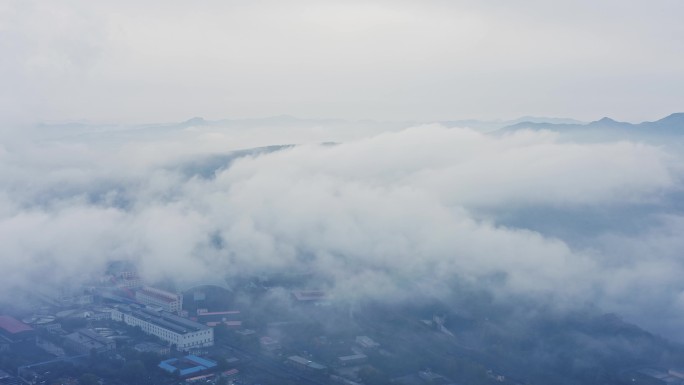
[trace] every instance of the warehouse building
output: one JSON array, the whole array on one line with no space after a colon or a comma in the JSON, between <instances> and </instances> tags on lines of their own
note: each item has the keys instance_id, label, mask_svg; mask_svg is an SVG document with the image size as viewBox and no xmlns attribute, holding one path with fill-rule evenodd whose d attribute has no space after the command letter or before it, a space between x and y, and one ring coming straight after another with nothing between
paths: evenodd
<instances>
[{"instance_id":1,"label":"warehouse building","mask_svg":"<svg viewBox=\"0 0 684 385\"><path fill-rule=\"evenodd\" d=\"M112 319L116 321L123 322L131 326L140 327L143 332L153 335L175 346L178 350L185 351L196 348L213 346L214 338L213 329L207 326L191 320L183 318L165 311L154 311L137 307L120 306L112 311Z\"/></svg>"}]
</instances>

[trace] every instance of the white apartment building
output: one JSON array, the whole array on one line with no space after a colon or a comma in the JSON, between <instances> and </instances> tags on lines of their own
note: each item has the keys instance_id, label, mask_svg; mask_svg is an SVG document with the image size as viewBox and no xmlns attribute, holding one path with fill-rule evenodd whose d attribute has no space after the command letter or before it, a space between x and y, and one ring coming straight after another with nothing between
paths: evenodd
<instances>
[{"instance_id":1,"label":"white apartment building","mask_svg":"<svg viewBox=\"0 0 684 385\"><path fill-rule=\"evenodd\" d=\"M207 326L191 320L180 317L164 311L157 312L145 309L138 309L121 306L112 311L112 319L116 321L123 322L131 326L136 326L141 328L143 332L153 335L175 346L178 350L185 351L196 348L213 346L214 338L213 329Z\"/></svg>"},{"instance_id":2,"label":"white apartment building","mask_svg":"<svg viewBox=\"0 0 684 385\"><path fill-rule=\"evenodd\" d=\"M173 313L178 313L182 310L183 300L182 294L173 293L159 289L147 286L146 286L136 291L135 296L136 301L146 305L160 306L165 311Z\"/></svg>"}]
</instances>

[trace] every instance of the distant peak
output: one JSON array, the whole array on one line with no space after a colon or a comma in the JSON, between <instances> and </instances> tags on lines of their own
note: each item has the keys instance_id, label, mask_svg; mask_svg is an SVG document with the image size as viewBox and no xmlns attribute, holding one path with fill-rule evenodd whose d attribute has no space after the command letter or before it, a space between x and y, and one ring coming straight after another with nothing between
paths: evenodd
<instances>
[{"instance_id":1,"label":"distant peak","mask_svg":"<svg viewBox=\"0 0 684 385\"><path fill-rule=\"evenodd\" d=\"M660 121L680 121L684 120L684 112L680 112L676 113L673 113L664 118L660 119Z\"/></svg>"},{"instance_id":2,"label":"distant peak","mask_svg":"<svg viewBox=\"0 0 684 385\"><path fill-rule=\"evenodd\" d=\"M194 117L182 123L185 125L192 126L204 125L207 125L208 123L204 118L200 117Z\"/></svg>"},{"instance_id":3,"label":"distant peak","mask_svg":"<svg viewBox=\"0 0 684 385\"><path fill-rule=\"evenodd\" d=\"M597 121L597 123L615 123L616 121L608 117L603 117L603 118Z\"/></svg>"}]
</instances>

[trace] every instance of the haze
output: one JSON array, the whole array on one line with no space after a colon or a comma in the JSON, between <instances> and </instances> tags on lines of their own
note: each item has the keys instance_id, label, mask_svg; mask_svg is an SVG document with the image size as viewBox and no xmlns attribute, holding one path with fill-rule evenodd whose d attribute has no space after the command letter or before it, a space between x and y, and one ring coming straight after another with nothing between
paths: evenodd
<instances>
[{"instance_id":1,"label":"haze","mask_svg":"<svg viewBox=\"0 0 684 385\"><path fill-rule=\"evenodd\" d=\"M512 119L524 115L566 117L592 121L607 116L626 121L654 120L679 110L684 100L684 52L681 48L684 30L679 16L684 12L684 5L677 0L638 1L569 1L563 2L511 1L205 1L191 4L181 1L147 2L126 1L108 2L69 1L51 2L3 0L0 4L0 116L16 121L169 122L200 116L215 119L231 117L261 117L284 114L313 118L375 119L388 120Z\"/></svg>"},{"instance_id":2,"label":"haze","mask_svg":"<svg viewBox=\"0 0 684 385\"><path fill-rule=\"evenodd\" d=\"M35 311L14 306L23 293L72 288L111 306L129 293L106 282L106 270L117 260L136 281L180 291L213 282L235 297L249 322L269 316L259 337L270 333L270 323L321 316L323 326L342 329L358 321L354 334L383 330L384 305L409 319L405 335L420 341L426 335L468 355L486 354L480 373L491 381L501 345L536 353L523 366L517 365L518 351L509 349L505 364L515 374L537 366L562 378L565 355L553 347L580 346L573 354L597 351L604 362L583 355L574 369L602 384L601 375L582 369L600 367L622 381L643 365L681 367L684 336L684 147L684 4L680 1L354 1L52 2L0 0L0 305L19 319ZM317 291L330 307L290 307L295 290ZM289 286L263 283L286 274L304 279ZM454 335L440 323L442 312L460 320ZM656 337L605 313L612 313L664 338ZM512 338L497 346L497 332ZM378 354L374 359L392 361L391 355ZM216 339L231 344L232 333ZM307 344L321 335L301 337ZM425 322L417 309L434 318ZM638 359L622 362L632 351Z\"/></svg>"}]
</instances>

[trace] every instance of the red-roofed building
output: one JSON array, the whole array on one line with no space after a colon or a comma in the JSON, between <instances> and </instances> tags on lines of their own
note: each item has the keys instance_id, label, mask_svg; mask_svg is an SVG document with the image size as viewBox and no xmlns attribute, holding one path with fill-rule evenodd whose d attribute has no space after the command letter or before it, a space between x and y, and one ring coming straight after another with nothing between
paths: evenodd
<instances>
[{"instance_id":1,"label":"red-roofed building","mask_svg":"<svg viewBox=\"0 0 684 385\"><path fill-rule=\"evenodd\" d=\"M13 343L35 340L35 332L33 328L26 324L10 316L4 315L0 315L0 336L3 337Z\"/></svg>"},{"instance_id":2,"label":"red-roofed building","mask_svg":"<svg viewBox=\"0 0 684 385\"><path fill-rule=\"evenodd\" d=\"M158 306L167 312L176 313L180 312L182 310L183 300L182 294L178 294L151 287L145 287L135 292L135 299L142 304L149 305Z\"/></svg>"}]
</instances>

